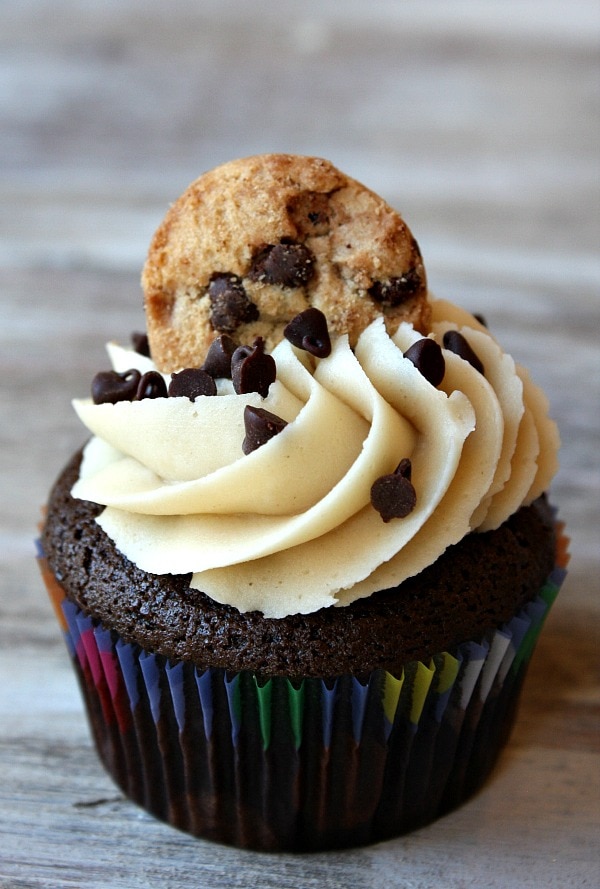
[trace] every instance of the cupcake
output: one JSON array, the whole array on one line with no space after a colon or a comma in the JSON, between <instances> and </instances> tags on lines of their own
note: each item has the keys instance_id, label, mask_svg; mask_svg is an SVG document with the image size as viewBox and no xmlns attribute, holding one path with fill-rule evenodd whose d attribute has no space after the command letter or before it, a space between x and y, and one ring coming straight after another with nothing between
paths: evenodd
<instances>
[{"instance_id":1,"label":"cupcake","mask_svg":"<svg viewBox=\"0 0 600 889\"><path fill-rule=\"evenodd\" d=\"M546 495L557 465L558 436L544 394L502 348L480 318L429 293L419 247L402 218L379 197L320 158L267 155L231 162L203 175L172 205L152 241L142 275L148 334L135 336L131 347L108 344L110 367L91 380L91 397L72 402L91 437L60 473L48 500L40 543L40 563L80 684L94 740L104 765L126 795L155 816L199 837L263 851L316 851L374 842L413 830L458 806L481 786L506 741L537 635L564 576L566 544Z\"/></svg>"}]
</instances>

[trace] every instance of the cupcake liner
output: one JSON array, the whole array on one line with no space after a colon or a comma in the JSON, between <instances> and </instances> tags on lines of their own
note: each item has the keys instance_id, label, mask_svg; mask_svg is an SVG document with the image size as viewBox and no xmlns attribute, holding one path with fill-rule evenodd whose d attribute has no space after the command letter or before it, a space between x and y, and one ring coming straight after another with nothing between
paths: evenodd
<instances>
[{"instance_id":1,"label":"cupcake liner","mask_svg":"<svg viewBox=\"0 0 600 889\"><path fill-rule=\"evenodd\" d=\"M219 668L199 669L189 663L170 660L119 638L68 600L40 552L40 566L79 680L93 735L102 762L126 795L157 817L195 835L243 847L265 850L309 851L364 844L400 834L427 823L460 804L482 784L509 734L526 668L546 616L565 576L566 542L561 533L557 549L557 566L538 595L507 623L481 640L467 642L433 657L429 663L409 662L399 677L379 669L362 679L348 674L331 679L306 678L296 682L280 676L265 679L249 671L231 673Z\"/></svg>"}]
</instances>

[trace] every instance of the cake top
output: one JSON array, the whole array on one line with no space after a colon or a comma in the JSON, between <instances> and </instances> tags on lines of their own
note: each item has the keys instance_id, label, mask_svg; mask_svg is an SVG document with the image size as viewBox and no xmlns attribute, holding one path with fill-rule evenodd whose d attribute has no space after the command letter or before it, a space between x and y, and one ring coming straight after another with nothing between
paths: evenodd
<instances>
[{"instance_id":1,"label":"cake top","mask_svg":"<svg viewBox=\"0 0 600 889\"><path fill-rule=\"evenodd\" d=\"M421 255L403 220L380 199L321 159L271 155L227 164L198 179L171 208L152 242L144 273L150 355L110 345L112 369L94 380L93 398L74 401L75 410L94 436L86 448L73 496L106 506L97 521L122 552L141 569L156 575L192 573L191 585L223 604L277 618L347 604L416 576L472 531L493 530L546 491L557 465L558 436L544 395L473 314L427 293Z\"/></svg>"},{"instance_id":2,"label":"cake top","mask_svg":"<svg viewBox=\"0 0 600 889\"><path fill-rule=\"evenodd\" d=\"M407 661L420 660L427 664L434 654L450 650L466 639L483 639L490 629L511 619L542 587L556 563L552 509L542 500L520 510L497 530L486 534L470 534L440 557L435 563L394 590L378 593L343 608L327 608L274 620L256 611L244 611L219 603L190 586L188 575L147 575L112 546L95 520L102 507L69 496L78 475L80 454L72 459L50 494L43 548L70 599L125 639L170 658L192 660L201 670L211 665L234 671L245 669L268 675L335 677L345 673L366 674L379 667L398 677Z\"/></svg>"}]
</instances>

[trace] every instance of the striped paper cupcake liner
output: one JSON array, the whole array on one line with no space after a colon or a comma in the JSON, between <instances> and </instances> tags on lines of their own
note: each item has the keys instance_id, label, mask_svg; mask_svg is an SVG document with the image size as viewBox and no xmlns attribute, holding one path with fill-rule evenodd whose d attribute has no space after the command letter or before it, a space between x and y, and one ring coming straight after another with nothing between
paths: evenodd
<instances>
[{"instance_id":1,"label":"striped paper cupcake liner","mask_svg":"<svg viewBox=\"0 0 600 889\"><path fill-rule=\"evenodd\" d=\"M126 642L67 599L40 552L40 566L78 677L94 739L103 764L126 795L159 818L191 834L242 847L264 850L309 851L364 844L399 835L434 820L469 797L485 780L510 732L523 679L541 627L566 575L566 539L559 535L556 567L537 596L506 624L482 640L463 643L452 653L442 652L427 663L409 662L399 677L377 669L364 680L347 674L331 680L308 678L296 682L280 676L264 680L249 670L234 673L169 659Z\"/></svg>"}]
</instances>

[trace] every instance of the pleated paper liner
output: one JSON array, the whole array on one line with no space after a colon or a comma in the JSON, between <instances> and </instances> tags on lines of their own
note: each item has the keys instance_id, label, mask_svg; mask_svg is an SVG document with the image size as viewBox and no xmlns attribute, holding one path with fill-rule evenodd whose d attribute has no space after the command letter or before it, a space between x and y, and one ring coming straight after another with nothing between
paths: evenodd
<instances>
[{"instance_id":1,"label":"pleated paper liner","mask_svg":"<svg viewBox=\"0 0 600 889\"><path fill-rule=\"evenodd\" d=\"M222 669L199 669L187 662L172 661L125 642L69 601L40 553L40 565L80 682L96 746L104 765L127 796L160 819L194 835L237 846L263 850L315 851L369 843L401 834L428 823L461 803L483 783L509 734L526 668L545 618L566 574L566 539L559 537L556 567L537 596L509 622L484 640L464 643L453 653L436 654L429 663L411 662L399 677L378 669L362 680L348 674L329 681L309 677L297 683L280 676L263 681L253 672L228 673Z\"/></svg>"}]
</instances>

